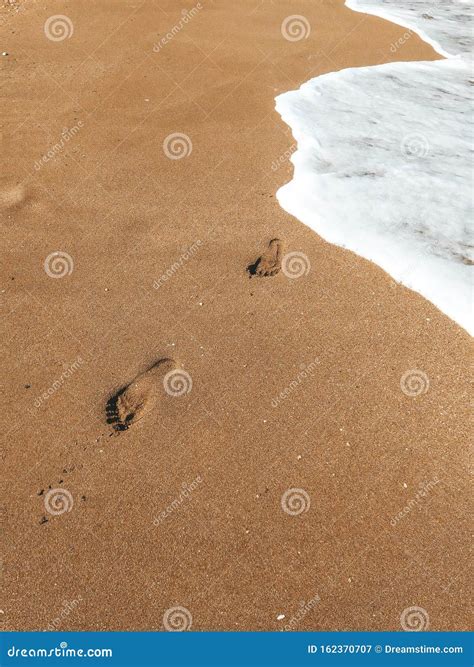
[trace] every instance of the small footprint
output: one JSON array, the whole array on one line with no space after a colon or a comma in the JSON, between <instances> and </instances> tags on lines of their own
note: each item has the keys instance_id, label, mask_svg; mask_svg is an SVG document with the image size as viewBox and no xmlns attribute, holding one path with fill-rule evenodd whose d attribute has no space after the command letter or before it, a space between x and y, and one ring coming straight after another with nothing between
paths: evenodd
<instances>
[{"instance_id":1,"label":"small footprint","mask_svg":"<svg viewBox=\"0 0 474 667\"><path fill-rule=\"evenodd\" d=\"M255 275L260 277L275 276L281 269L281 265L284 248L284 244L282 240L275 238L270 241L267 250L257 259L255 263L247 267L247 270L251 276Z\"/></svg>"},{"instance_id":2,"label":"small footprint","mask_svg":"<svg viewBox=\"0 0 474 667\"><path fill-rule=\"evenodd\" d=\"M112 424L114 429L118 431L125 431L153 409L158 399L163 393L163 380L165 375L176 368L178 364L172 359L166 358L158 361L146 371L138 376L130 383L114 394L107 403L106 409L107 423Z\"/></svg>"}]
</instances>

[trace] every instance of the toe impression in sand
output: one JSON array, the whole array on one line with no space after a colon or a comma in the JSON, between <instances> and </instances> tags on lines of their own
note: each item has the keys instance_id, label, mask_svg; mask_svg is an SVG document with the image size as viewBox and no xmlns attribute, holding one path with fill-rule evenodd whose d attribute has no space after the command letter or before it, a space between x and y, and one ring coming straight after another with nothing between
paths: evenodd
<instances>
[{"instance_id":1,"label":"toe impression in sand","mask_svg":"<svg viewBox=\"0 0 474 667\"><path fill-rule=\"evenodd\" d=\"M109 400L106 407L107 422L113 425L114 430L121 431L126 430L142 418L154 408L159 398L163 396L163 380L167 373L177 368L177 363L171 359L161 359L155 363L143 373L139 375L130 383L114 394Z\"/></svg>"},{"instance_id":2,"label":"toe impression in sand","mask_svg":"<svg viewBox=\"0 0 474 667\"><path fill-rule=\"evenodd\" d=\"M284 244L282 240L276 238L271 240L265 252L258 258L254 264L250 265L247 269L251 276L255 275L259 277L275 276L281 269L281 265L284 249Z\"/></svg>"}]
</instances>

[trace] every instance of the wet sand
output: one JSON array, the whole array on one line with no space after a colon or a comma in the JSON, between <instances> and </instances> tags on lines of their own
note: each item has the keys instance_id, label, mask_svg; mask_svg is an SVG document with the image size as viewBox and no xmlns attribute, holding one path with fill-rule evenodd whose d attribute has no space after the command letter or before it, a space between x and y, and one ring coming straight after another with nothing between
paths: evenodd
<instances>
[{"instance_id":1,"label":"wet sand","mask_svg":"<svg viewBox=\"0 0 474 667\"><path fill-rule=\"evenodd\" d=\"M386 21L347 10L342 1L204 2L184 25L162 41L184 15L175 2L35 2L27 0L2 9L2 101L0 207L4 248L2 252L2 456L7 482L2 508L4 528L2 621L7 629L116 630L166 630L177 606L176 624L198 630L376 630L399 629L414 605L424 626L434 630L468 629L468 335L421 297L400 286L375 265L327 243L279 208L274 193L292 174L287 156L295 142L274 109L274 97L317 75L342 68L400 60L437 59L436 53L413 34L394 55L390 47L407 31ZM251 277L247 270L275 237L306 258L304 276ZM304 16L311 28L308 38L291 42L281 34L282 20L293 14ZM145 373L164 357L175 361L163 370L181 369L180 384L166 385L162 375ZM53 15L66 15L69 38L43 28ZM421 385L401 384L401 377L420 371ZM178 145L166 140L174 132L187 135Z\"/></svg>"}]
</instances>

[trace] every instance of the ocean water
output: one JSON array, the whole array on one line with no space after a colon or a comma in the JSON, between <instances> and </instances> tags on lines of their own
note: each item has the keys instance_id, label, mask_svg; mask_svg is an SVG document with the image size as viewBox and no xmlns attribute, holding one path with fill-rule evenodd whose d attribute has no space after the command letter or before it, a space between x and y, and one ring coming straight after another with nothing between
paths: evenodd
<instances>
[{"instance_id":1,"label":"ocean water","mask_svg":"<svg viewBox=\"0 0 474 667\"><path fill-rule=\"evenodd\" d=\"M431 44L437 52L446 57L461 55L472 58L474 6L472 0L435 0L431 2L424 0L346 0L345 5L356 11L376 15L409 28L421 36L423 40Z\"/></svg>"},{"instance_id":2,"label":"ocean water","mask_svg":"<svg viewBox=\"0 0 474 667\"><path fill-rule=\"evenodd\" d=\"M473 281L473 110L472 33L473 3L462 0L438 0L434 3L423 0L345 0L351 9L381 16L408 28L400 41L390 46L392 53L398 52L414 30L433 45L447 59L431 62L397 62L371 67L353 68L320 76L307 82L297 90L276 97L276 109L292 130L298 146L291 158L295 170L292 181L280 188L277 195L281 206L328 241L353 251L379 265L397 281L421 294L470 333L474 333L472 309Z\"/></svg>"}]
</instances>

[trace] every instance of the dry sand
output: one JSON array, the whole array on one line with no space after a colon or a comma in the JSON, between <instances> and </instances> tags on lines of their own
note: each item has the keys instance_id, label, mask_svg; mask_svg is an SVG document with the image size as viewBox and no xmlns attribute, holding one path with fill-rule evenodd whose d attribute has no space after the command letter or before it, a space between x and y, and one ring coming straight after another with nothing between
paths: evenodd
<instances>
[{"instance_id":1,"label":"dry sand","mask_svg":"<svg viewBox=\"0 0 474 667\"><path fill-rule=\"evenodd\" d=\"M326 71L398 60L436 59L434 51L413 34L395 55L390 47L407 31L390 23L346 9L342 0L210 1L158 52L152 48L179 21L183 6L169 0L42 2L26 0L2 8L2 135L0 199L4 245L1 271L3 316L2 457L8 481L2 511L6 533L3 562L4 594L1 617L8 629L161 629L165 611L179 605L190 611L193 629L274 630L289 624L297 629L400 629L400 614L410 606L422 607L432 630L465 629L468 624L468 335L418 295L398 286L377 266L326 243L279 208L274 193L291 175L291 164L282 157L294 141L274 109L274 96ZM164 393L159 373L131 385L142 418L125 431L106 423L106 403L123 387L163 357L173 357L193 380L190 392L178 397ZM312 268L301 278L249 276L246 269L275 237L284 240L287 252L304 252ZM309 38L290 43L279 31L285 16L304 15L312 26ZM168 159L162 147L167 135L184 132L192 140L192 152L182 159ZM45 37L44 23L51 15L66 15L73 24L73 35L58 42ZM400 377L416 368L429 376L429 390L414 397L401 392ZM298 488L307 510L295 516L283 511L280 499L290 488ZM45 258L58 251L67 253L65 277L52 279L44 269ZM62 488L69 512L50 493Z\"/></svg>"}]
</instances>

